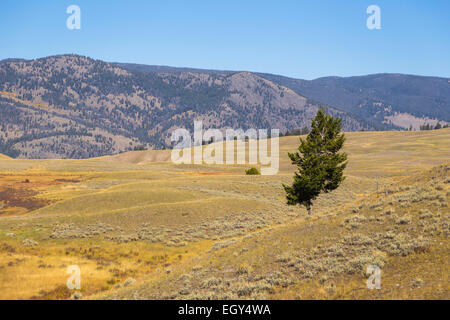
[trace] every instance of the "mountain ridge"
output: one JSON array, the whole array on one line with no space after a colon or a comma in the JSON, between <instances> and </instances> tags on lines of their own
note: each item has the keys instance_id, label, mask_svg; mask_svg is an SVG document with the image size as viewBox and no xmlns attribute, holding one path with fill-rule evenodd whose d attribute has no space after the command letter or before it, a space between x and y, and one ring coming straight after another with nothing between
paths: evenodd
<instances>
[{"instance_id":1,"label":"mountain ridge","mask_svg":"<svg viewBox=\"0 0 450 320\"><path fill-rule=\"evenodd\" d=\"M412 76L397 74L384 74L350 77L325 77L310 81L275 75L242 71L228 71L119 63L110 63L78 55L71 54L53 56L30 60L20 59L7 59L0 61L0 152L13 157L26 158L85 158L115 154L141 146L148 148L163 148L171 146L170 132L182 126L192 131L193 120L202 119L205 128L217 128L223 130L230 128L278 128L282 132L307 126L321 104L332 114L343 118L343 126L345 131L372 130L387 130L407 128L413 123L415 127L425 122L447 121L446 113L450 104L450 96L447 92L446 78ZM425 98L419 101L431 102L431 111L422 113L403 108L404 102L414 96L408 95L409 85L403 82L404 77L417 79L416 87L425 80L440 84L436 91L428 85L421 91ZM400 77L402 86L398 86L391 95L385 95L389 90L384 87L372 89L369 79L381 77ZM395 98L400 102L398 106L391 102ZM444 117L432 119L436 114Z\"/></svg>"},{"instance_id":2,"label":"mountain ridge","mask_svg":"<svg viewBox=\"0 0 450 320\"><path fill-rule=\"evenodd\" d=\"M450 79L448 78L400 74L396 73L380 73L364 76L342 77L324 77L309 81L268 74L259 74L267 79L288 87L300 94L319 100L323 103L340 109L366 119L371 119L378 122L394 124L405 129L412 128L417 130L420 126L428 123L434 125L438 123L450 123Z\"/></svg>"},{"instance_id":3,"label":"mountain ridge","mask_svg":"<svg viewBox=\"0 0 450 320\"><path fill-rule=\"evenodd\" d=\"M393 125L405 129L411 128L418 130L421 125L429 124L435 125L439 122L446 124L450 123L450 78L424 75L393 73L379 73L344 77L340 76L327 76L309 80L294 78L270 73L250 72L287 87L302 95L316 101L350 113L369 121ZM382 88L375 93L371 92L359 94L352 92L346 92L349 90L353 91L364 88L364 83L374 78L383 78L383 82L387 79L398 77L403 81L420 81L424 84L415 88L418 92L421 86L431 89L438 80L441 87L445 84L445 93L438 95L434 94L424 97L423 95L415 96L410 92L397 100L398 93L390 94L389 90L399 90L398 86L393 85ZM187 70L194 72L215 73L219 72L234 73L243 71L222 71L206 69L188 68L120 63L123 68L151 72L166 72L175 73ZM327 82L337 82L331 85L334 90L330 92ZM360 82L360 86L354 84L355 81ZM429 106L424 110L423 105ZM349 89L347 83L351 83ZM443 101L435 101L441 99Z\"/></svg>"},{"instance_id":4,"label":"mountain ridge","mask_svg":"<svg viewBox=\"0 0 450 320\"><path fill-rule=\"evenodd\" d=\"M171 147L170 133L175 129L182 127L192 130L194 120L202 120L205 128L216 128L224 130L228 128L263 128L267 129L278 128L282 132L309 125L311 119L321 105L287 88L249 72L223 73L210 74L189 72L173 73L144 72L126 69L103 61L76 55L60 55L32 60L12 60L0 63L0 148L0 152L19 158L86 158L113 154L129 150L142 145L148 148ZM331 107L326 108L331 114L342 117L344 130L372 130L377 128L369 122Z\"/></svg>"}]
</instances>

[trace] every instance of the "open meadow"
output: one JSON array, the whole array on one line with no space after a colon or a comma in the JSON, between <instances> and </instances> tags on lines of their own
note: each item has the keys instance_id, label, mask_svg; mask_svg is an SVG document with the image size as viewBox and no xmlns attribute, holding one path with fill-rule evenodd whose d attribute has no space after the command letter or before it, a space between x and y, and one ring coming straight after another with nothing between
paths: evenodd
<instances>
[{"instance_id":1,"label":"open meadow","mask_svg":"<svg viewBox=\"0 0 450 320\"><path fill-rule=\"evenodd\" d=\"M291 183L295 169L286 154L297 150L299 139L293 136L280 138L280 171L273 176L246 176L245 171L250 165L175 165L170 160L170 150L140 151L84 160L16 160L0 155L0 299L68 299L75 293L66 287L68 265L79 265L81 272L81 294L86 299L426 299L449 299L450 210L448 206L450 191L450 129L415 132L348 132L344 149L349 161L345 174L347 178L336 191L320 196L314 206L314 214L310 218L304 208L287 206L282 185ZM369 290L366 285L366 266L373 263L381 268L381 290Z\"/></svg>"}]
</instances>

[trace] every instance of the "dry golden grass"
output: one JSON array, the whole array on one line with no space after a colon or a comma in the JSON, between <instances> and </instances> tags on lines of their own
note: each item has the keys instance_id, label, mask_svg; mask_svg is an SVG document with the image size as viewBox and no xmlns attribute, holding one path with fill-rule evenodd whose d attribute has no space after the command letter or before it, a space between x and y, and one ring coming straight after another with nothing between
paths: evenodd
<instances>
[{"instance_id":1,"label":"dry golden grass","mask_svg":"<svg viewBox=\"0 0 450 320\"><path fill-rule=\"evenodd\" d=\"M166 161L169 151L133 152L116 156L85 160L9 160L0 158L0 299L67 299L72 293L65 288L67 265L80 265L82 273L82 294L88 298L135 298L135 292L141 298L312 298L316 299L389 298L449 298L448 273L448 236L428 234L438 223L431 220L448 218L448 184L440 171L427 171L450 159L450 129L422 132L364 132L347 134L346 151L349 155L348 177L339 189L318 199L313 218L307 218L304 208L286 206L281 184L291 182L294 170L286 155L298 147L298 137L280 138L280 172L273 176L245 176L248 166L204 165L174 165ZM314 271L310 278L305 279L289 266L288 258L299 259L295 254L309 255L318 245L325 249L351 234L360 233L374 239L377 233L386 233L392 230L407 234L402 246L411 238L424 236L433 241L428 250L403 257L384 253L383 290L367 291L364 275L341 273L325 279L324 274L303 263L295 265L303 271ZM425 218L429 215L425 211L411 218L407 215L427 208L433 214L440 213L439 217ZM126 288L119 288L130 276L138 282ZM362 251L348 251L349 257L364 259ZM319 248L316 263L327 263ZM34 247L23 246L26 239L38 242ZM426 200L425 195L435 193L439 198ZM413 200L400 202L395 197L409 197ZM379 256L368 246L371 259ZM382 210L370 205L382 201ZM398 190L385 197L385 189ZM383 215L389 209L395 211L393 215ZM410 185L409 191L397 189ZM425 221L430 225L418 226Z\"/></svg>"}]
</instances>

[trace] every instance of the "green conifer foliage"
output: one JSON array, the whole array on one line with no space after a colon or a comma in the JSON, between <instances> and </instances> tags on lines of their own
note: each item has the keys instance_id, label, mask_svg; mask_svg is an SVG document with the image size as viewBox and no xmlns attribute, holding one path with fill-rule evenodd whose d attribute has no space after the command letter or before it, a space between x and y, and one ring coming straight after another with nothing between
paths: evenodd
<instances>
[{"instance_id":1,"label":"green conifer foliage","mask_svg":"<svg viewBox=\"0 0 450 320\"><path fill-rule=\"evenodd\" d=\"M298 168L298 172L295 173L294 180L292 186L283 185L286 192L287 202L290 205L300 204L305 206L309 214L312 214L312 208L313 202L322 192L327 193L332 191L339 187L339 186L345 178L343 174L345 168L347 164L347 155L343 152L339 152L343 146L345 141L345 137L341 130L341 125L342 119L335 118L327 114L320 108L311 124L311 131L305 141L300 137L300 145L297 153L289 153L289 157Z\"/></svg>"}]
</instances>

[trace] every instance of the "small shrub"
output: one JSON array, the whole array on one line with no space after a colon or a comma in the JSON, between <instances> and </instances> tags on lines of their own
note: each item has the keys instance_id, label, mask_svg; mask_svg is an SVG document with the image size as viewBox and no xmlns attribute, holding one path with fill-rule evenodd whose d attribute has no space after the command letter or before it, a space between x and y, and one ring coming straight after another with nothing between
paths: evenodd
<instances>
[{"instance_id":1,"label":"small shrub","mask_svg":"<svg viewBox=\"0 0 450 320\"><path fill-rule=\"evenodd\" d=\"M355 229L353 230L360 228L361 224L357 222L352 222L349 224L349 228L351 229Z\"/></svg>"},{"instance_id":2,"label":"small shrub","mask_svg":"<svg viewBox=\"0 0 450 320\"><path fill-rule=\"evenodd\" d=\"M355 206L352 206L350 209L352 213L358 213L359 212L359 208Z\"/></svg>"},{"instance_id":3,"label":"small shrub","mask_svg":"<svg viewBox=\"0 0 450 320\"><path fill-rule=\"evenodd\" d=\"M186 288L182 288L179 292L180 295L189 295L191 293L190 289Z\"/></svg>"},{"instance_id":4,"label":"small shrub","mask_svg":"<svg viewBox=\"0 0 450 320\"><path fill-rule=\"evenodd\" d=\"M276 261L277 262L281 262L285 263L290 262L292 258L290 254L288 253L284 253L280 255L276 258L275 262Z\"/></svg>"},{"instance_id":5,"label":"small shrub","mask_svg":"<svg viewBox=\"0 0 450 320\"><path fill-rule=\"evenodd\" d=\"M236 274L239 275L244 275L249 274L249 267L244 265L240 265L236 271Z\"/></svg>"},{"instance_id":6,"label":"small shrub","mask_svg":"<svg viewBox=\"0 0 450 320\"><path fill-rule=\"evenodd\" d=\"M132 278L127 278L124 283L123 285L126 287L132 285L136 282L136 280Z\"/></svg>"},{"instance_id":7,"label":"small shrub","mask_svg":"<svg viewBox=\"0 0 450 320\"><path fill-rule=\"evenodd\" d=\"M245 171L246 175L260 175L260 171L256 168L253 167Z\"/></svg>"},{"instance_id":8,"label":"small shrub","mask_svg":"<svg viewBox=\"0 0 450 320\"><path fill-rule=\"evenodd\" d=\"M39 243L31 239L26 239L22 241L22 243L24 246L31 247L39 245L37 244Z\"/></svg>"},{"instance_id":9,"label":"small shrub","mask_svg":"<svg viewBox=\"0 0 450 320\"><path fill-rule=\"evenodd\" d=\"M405 216L400 217L397 219L396 220L396 224L402 224L400 225L407 224L411 223L411 217L405 215Z\"/></svg>"},{"instance_id":10,"label":"small shrub","mask_svg":"<svg viewBox=\"0 0 450 320\"><path fill-rule=\"evenodd\" d=\"M210 277L209 279L203 281L201 285L201 288L207 288L216 287L221 284L222 280L222 279L214 277Z\"/></svg>"},{"instance_id":11,"label":"small shrub","mask_svg":"<svg viewBox=\"0 0 450 320\"><path fill-rule=\"evenodd\" d=\"M420 214L419 218L422 219L432 218L433 216L431 212L429 210L425 209L421 209L420 212Z\"/></svg>"}]
</instances>

